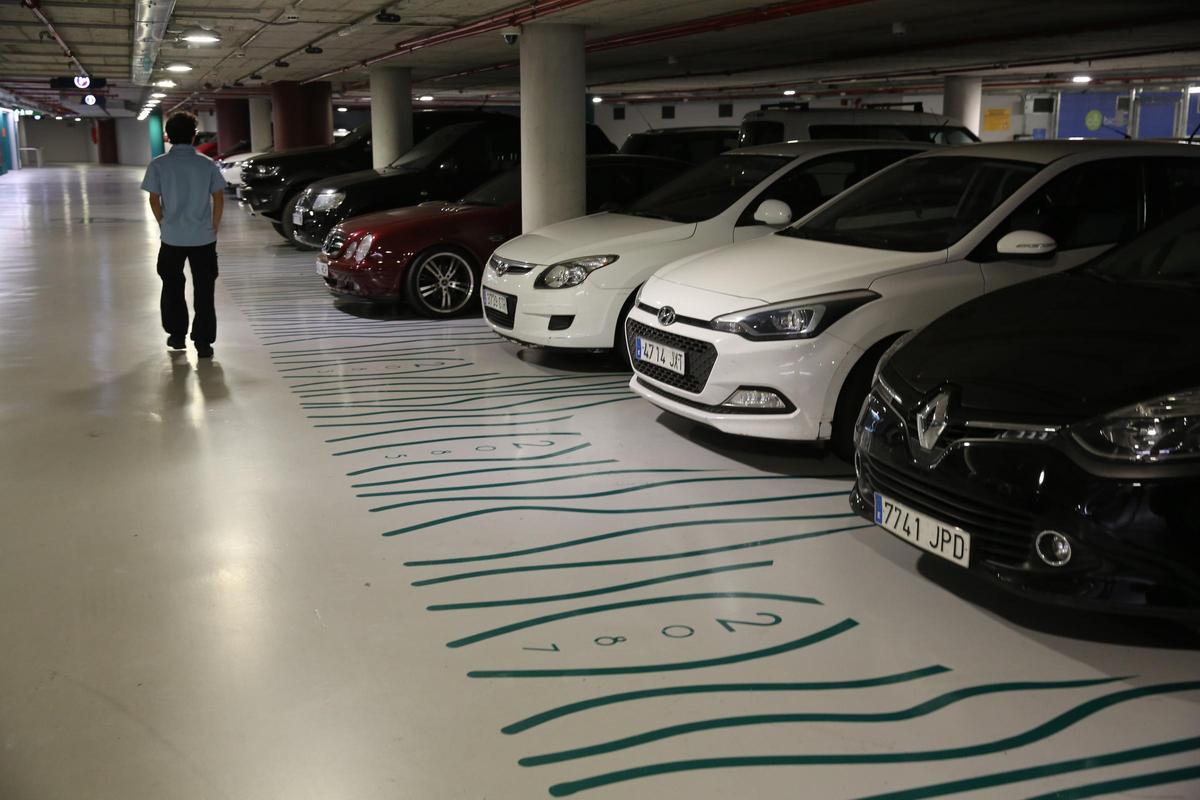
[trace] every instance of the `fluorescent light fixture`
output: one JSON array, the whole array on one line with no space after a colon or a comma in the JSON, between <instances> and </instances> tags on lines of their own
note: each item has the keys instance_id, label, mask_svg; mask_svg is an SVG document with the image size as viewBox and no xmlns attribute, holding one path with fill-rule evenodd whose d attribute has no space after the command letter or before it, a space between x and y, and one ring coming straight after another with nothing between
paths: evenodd
<instances>
[{"instance_id":1,"label":"fluorescent light fixture","mask_svg":"<svg viewBox=\"0 0 1200 800\"><path fill-rule=\"evenodd\" d=\"M333 137L338 138L343 137L349 134L349 130L345 128L338 128L333 131Z\"/></svg>"},{"instance_id":2,"label":"fluorescent light fixture","mask_svg":"<svg viewBox=\"0 0 1200 800\"><path fill-rule=\"evenodd\" d=\"M1077 75L1072 78L1072 82L1078 84L1086 84L1092 82L1092 77L1087 75Z\"/></svg>"},{"instance_id":3,"label":"fluorescent light fixture","mask_svg":"<svg viewBox=\"0 0 1200 800\"><path fill-rule=\"evenodd\" d=\"M214 44L221 41L220 35L213 31L199 27L195 27L185 31L181 37L183 41L195 44Z\"/></svg>"},{"instance_id":4,"label":"fluorescent light fixture","mask_svg":"<svg viewBox=\"0 0 1200 800\"><path fill-rule=\"evenodd\" d=\"M158 99L165 98L168 94L161 92L152 92L149 97Z\"/></svg>"},{"instance_id":5,"label":"fluorescent light fixture","mask_svg":"<svg viewBox=\"0 0 1200 800\"><path fill-rule=\"evenodd\" d=\"M61 120L64 118L60 115L56 115L55 119L57 120Z\"/></svg>"},{"instance_id":6,"label":"fluorescent light fixture","mask_svg":"<svg viewBox=\"0 0 1200 800\"><path fill-rule=\"evenodd\" d=\"M344 113L348 111L348 107L344 106L340 106L335 109L339 112Z\"/></svg>"},{"instance_id":7,"label":"fluorescent light fixture","mask_svg":"<svg viewBox=\"0 0 1200 800\"><path fill-rule=\"evenodd\" d=\"M185 73L193 70L193 66L189 64L181 62L173 63L165 67L166 71L176 73Z\"/></svg>"},{"instance_id":8,"label":"fluorescent light fixture","mask_svg":"<svg viewBox=\"0 0 1200 800\"><path fill-rule=\"evenodd\" d=\"M176 87L178 85L175 81L168 79L163 79L156 81L153 85L157 87L172 88Z\"/></svg>"},{"instance_id":9,"label":"fluorescent light fixture","mask_svg":"<svg viewBox=\"0 0 1200 800\"><path fill-rule=\"evenodd\" d=\"M1189 86L1187 91L1189 95L1196 94L1200 94L1200 85L1192 85L1194 86Z\"/></svg>"},{"instance_id":10,"label":"fluorescent light fixture","mask_svg":"<svg viewBox=\"0 0 1200 800\"><path fill-rule=\"evenodd\" d=\"M81 117L74 117L74 121L77 122L81 122Z\"/></svg>"},{"instance_id":11,"label":"fluorescent light fixture","mask_svg":"<svg viewBox=\"0 0 1200 800\"><path fill-rule=\"evenodd\" d=\"M603 98L599 96L594 96L592 99L592 103L597 104L601 103L603 102Z\"/></svg>"},{"instance_id":12,"label":"fluorescent light fixture","mask_svg":"<svg viewBox=\"0 0 1200 800\"><path fill-rule=\"evenodd\" d=\"M36 120L41 120L41 118L42 118L40 114L34 114L33 117Z\"/></svg>"},{"instance_id":13,"label":"fluorescent light fixture","mask_svg":"<svg viewBox=\"0 0 1200 800\"><path fill-rule=\"evenodd\" d=\"M432 95L423 95L418 98L420 102L430 102L434 99Z\"/></svg>"},{"instance_id":14,"label":"fluorescent light fixture","mask_svg":"<svg viewBox=\"0 0 1200 800\"><path fill-rule=\"evenodd\" d=\"M783 92L784 97L785 96L793 96L796 94L796 90L792 89L788 89Z\"/></svg>"}]
</instances>

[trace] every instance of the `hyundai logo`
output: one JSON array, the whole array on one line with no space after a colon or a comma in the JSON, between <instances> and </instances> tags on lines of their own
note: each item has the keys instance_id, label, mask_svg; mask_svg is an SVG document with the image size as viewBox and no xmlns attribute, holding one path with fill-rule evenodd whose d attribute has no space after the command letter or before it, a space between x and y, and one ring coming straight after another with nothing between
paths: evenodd
<instances>
[{"instance_id":1,"label":"hyundai logo","mask_svg":"<svg viewBox=\"0 0 1200 800\"><path fill-rule=\"evenodd\" d=\"M943 391L924 404L918 409L916 420L918 442L923 449L932 451L948 424L948 410L950 402L950 392Z\"/></svg>"},{"instance_id":2,"label":"hyundai logo","mask_svg":"<svg viewBox=\"0 0 1200 800\"><path fill-rule=\"evenodd\" d=\"M677 315L674 309L669 306L664 306L658 311L657 320L662 326L671 326L677 319Z\"/></svg>"}]
</instances>

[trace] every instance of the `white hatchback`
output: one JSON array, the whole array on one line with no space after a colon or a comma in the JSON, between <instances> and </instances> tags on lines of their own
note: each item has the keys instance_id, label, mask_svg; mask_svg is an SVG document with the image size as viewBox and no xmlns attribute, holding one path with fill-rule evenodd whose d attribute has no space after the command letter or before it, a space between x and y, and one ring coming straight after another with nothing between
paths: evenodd
<instances>
[{"instance_id":1,"label":"white hatchback","mask_svg":"<svg viewBox=\"0 0 1200 800\"><path fill-rule=\"evenodd\" d=\"M730 433L786 440L832 440L838 454L849 454L852 428L879 358L896 339L976 295L1080 264L1191 202L1200 188L1200 148L1177 144L1051 141L974 145L933 150L902 162L860 184L780 233L669 264L646 283L627 321L627 345L635 370L631 388L658 407Z\"/></svg>"},{"instance_id":2,"label":"white hatchback","mask_svg":"<svg viewBox=\"0 0 1200 800\"><path fill-rule=\"evenodd\" d=\"M624 320L642 283L666 263L716 247L771 234L873 172L931 146L904 142L822 142L770 145L727 152L691 170L616 212L595 214L548 226L515 238L500 246L489 260L482 281L483 316L498 334L520 343L540 347L596 351L622 346Z\"/></svg>"}]
</instances>

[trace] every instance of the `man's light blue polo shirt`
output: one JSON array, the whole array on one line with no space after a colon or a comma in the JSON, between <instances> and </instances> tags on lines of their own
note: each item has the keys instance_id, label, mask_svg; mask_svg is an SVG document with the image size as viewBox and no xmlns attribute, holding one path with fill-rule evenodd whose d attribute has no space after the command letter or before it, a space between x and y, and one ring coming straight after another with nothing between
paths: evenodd
<instances>
[{"instance_id":1,"label":"man's light blue polo shirt","mask_svg":"<svg viewBox=\"0 0 1200 800\"><path fill-rule=\"evenodd\" d=\"M212 194L223 190L226 184L214 162L188 145L173 145L167 153L152 160L148 167L141 186L143 190L160 195L162 207L161 239L165 244L184 247L208 245L217 239L212 226Z\"/></svg>"}]
</instances>

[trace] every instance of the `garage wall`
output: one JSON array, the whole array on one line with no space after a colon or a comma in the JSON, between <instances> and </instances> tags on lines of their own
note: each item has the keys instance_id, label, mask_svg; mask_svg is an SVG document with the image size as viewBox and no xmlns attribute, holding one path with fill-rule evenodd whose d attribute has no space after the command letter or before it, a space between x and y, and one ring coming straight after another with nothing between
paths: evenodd
<instances>
[{"instance_id":1,"label":"garage wall","mask_svg":"<svg viewBox=\"0 0 1200 800\"><path fill-rule=\"evenodd\" d=\"M43 164L66 163L93 163L97 160L95 146L91 140L91 123L87 121L78 123L68 120L57 120L47 116L38 121L27 115L21 118L21 124L25 131L26 146L42 148Z\"/></svg>"},{"instance_id":2,"label":"garage wall","mask_svg":"<svg viewBox=\"0 0 1200 800\"><path fill-rule=\"evenodd\" d=\"M149 130L148 121L139 121L135 118L129 117L116 119L118 159L119 164L140 166L148 164L151 159L150 153Z\"/></svg>"}]
</instances>

